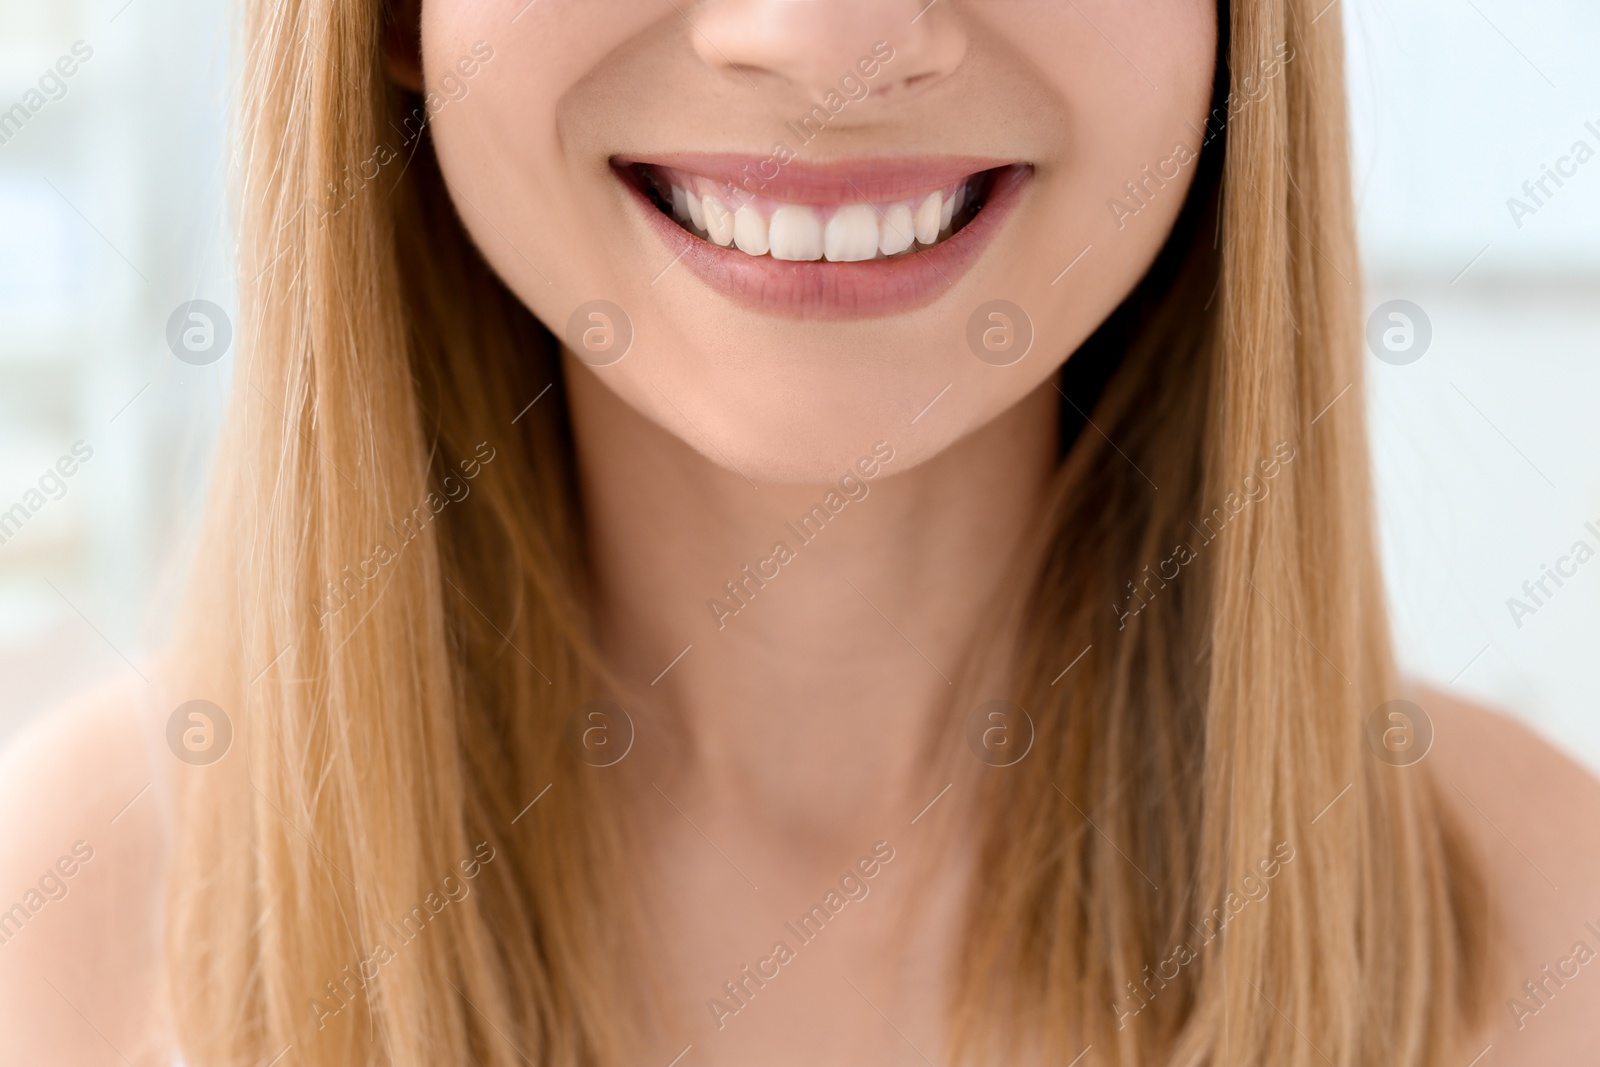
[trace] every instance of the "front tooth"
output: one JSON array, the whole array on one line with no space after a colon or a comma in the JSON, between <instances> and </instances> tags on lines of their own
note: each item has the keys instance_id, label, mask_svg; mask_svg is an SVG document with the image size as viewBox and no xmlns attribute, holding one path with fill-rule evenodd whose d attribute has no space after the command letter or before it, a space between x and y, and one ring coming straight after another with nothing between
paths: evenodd
<instances>
[{"instance_id":1,"label":"front tooth","mask_svg":"<svg viewBox=\"0 0 1600 1067\"><path fill-rule=\"evenodd\" d=\"M793 261L814 261L822 258L824 253L824 239L822 221L817 211L805 205L781 205L774 211L769 224L769 241L771 254L774 259Z\"/></svg>"},{"instance_id":2,"label":"front tooth","mask_svg":"<svg viewBox=\"0 0 1600 1067\"><path fill-rule=\"evenodd\" d=\"M967 195L967 186L964 181L957 189L954 195L952 217L959 215L966 203Z\"/></svg>"},{"instance_id":3,"label":"front tooth","mask_svg":"<svg viewBox=\"0 0 1600 1067\"><path fill-rule=\"evenodd\" d=\"M942 210L940 193L935 192L928 195L916 209L914 222L916 239L923 244L930 245L936 241L941 227Z\"/></svg>"},{"instance_id":4,"label":"front tooth","mask_svg":"<svg viewBox=\"0 0 1600 1067\"><path fill-rule=\"evenodd\" d=\"M690 216L688 204L689 196L686 190L674 184L671 188L671 196L674 213L676 218L681 221L689 220Z\"/></svg>"},{"instance_id":5,"label":"front tooth","mask_svg":"<svg viewBox=\"0 0 1600 1067\"><path fill-rule=\"evenodd\" d=\"M955 206L955 195L953 194L942 199L940 226L941 231L948 229L952 222Z\"/></svg>"},{"instance_id":6,"label":"front tooth","mask_svg":"<svg viewBox=\"0 0 1600 1067\"><path fill-rule=\"evenodd\" d=\"M687 206L693 225L698 229L704 231L706 227L706 221L705 212L700 197L690 194L686 194L687 200Z\"/></svg>"},{"instance_id":7,"label":"front tooth","mask_svg":"<svg viewBox=\"0 0 1600 1067\"><path fill-rule=\"evenodd\" d=\"M915 226L910 206L905 203L896 203L889 208L882 222L879 250L886 256L896 255L909 249L915 239Z\"/></svg>"},{"instance_id":8,"label":"front tooth","mask_svg":"<svg viewBox=\"0 0 1600 1067\"><path fill-rule=\"evenodd\" d=\"M733 214L733 239L737 247L748 255L757 256L764 256L770 251L768 222L758 211L746 205L741 207Z\"/></svg>"},{"instance_id":9,"label":"front tooth","mask_svg":"<svg viewBox=\"0 0 1600 1067\"><path fill-rule=\"evenodd\" d=\"M702 210L705 220L705 227L711 239L720 246L728 246L734 239L734 225L733 218L719 199L707 193L702 200Z\"/></svg>"},{"instance_id":10,"label":"front tooth","mask_svg":"<svg viewBox=\"0 0 1600 1067\"><path fill-rule=\"evenodd\" d=\"M833 213L825 228L825 259L835 262L856 262L874 258L878 250L879 236L877 212L869 203L844 206Z\"/></svg>"}]
</instances>

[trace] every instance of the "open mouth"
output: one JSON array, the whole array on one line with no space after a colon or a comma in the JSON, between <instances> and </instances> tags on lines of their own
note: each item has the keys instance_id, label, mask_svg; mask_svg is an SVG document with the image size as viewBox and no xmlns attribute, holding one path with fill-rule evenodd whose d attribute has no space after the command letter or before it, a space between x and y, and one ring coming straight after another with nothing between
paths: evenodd
<instances>
[{"instance_id":1,"label":"open mouth","mask_svg":"<svg viewBox=\"0 0 1600 1067\"><path fill-rule=\"evenodd\" d=\"M998 170L982 170L944 186L878 201L860 199L832 205L792 202L759 194L674 167L636 163L629 168L630 178L657 208L694 236L725 248L733 248L749 256L793 262L860 262L909 255L938 245L965 227L982 209Z\"/></svg>"},{"instance_id":2,"label":"open mouth","mask_svg":"<svg viewBox=\"0 0 1600 1067\"><path fill-rule=\"evenodd\" d=\"M836 319L894 314L925 306L951 289L993 239L1034 173L1028 164L973 157L903 157L822 163L785 162L719 155L681 154L648 158L612 158L612 170L639 208L644 224L657 234L675 258L662 264L663 273L680 261L710 286L743 304L786 317Z\"/></svg>"}]
</instances>

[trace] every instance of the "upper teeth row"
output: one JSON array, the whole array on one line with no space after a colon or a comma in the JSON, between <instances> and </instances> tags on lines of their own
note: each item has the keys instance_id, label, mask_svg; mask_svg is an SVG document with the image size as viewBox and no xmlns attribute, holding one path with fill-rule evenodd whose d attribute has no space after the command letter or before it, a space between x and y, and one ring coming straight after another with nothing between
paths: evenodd
<instances>
[{"instance_id":1,"label":"upper teeth row","mask_svg":"<svg viewBox=\"0 0 1600 1067\"><path fill-rule=\"evenodd\" d=\"M852 262L896 255L911 249L914 244L933 245L949 232L953 220L967 201L967 182L907 200L879 204L863 202L838 206L830 210L802 204L748 201L733 209L716 193L694 191L674 181L669 185L672 210L679 222L691 225L695 231L723 247L732 246L752 256L770 255L778 260Z\"/></svg>"}]
</instances>

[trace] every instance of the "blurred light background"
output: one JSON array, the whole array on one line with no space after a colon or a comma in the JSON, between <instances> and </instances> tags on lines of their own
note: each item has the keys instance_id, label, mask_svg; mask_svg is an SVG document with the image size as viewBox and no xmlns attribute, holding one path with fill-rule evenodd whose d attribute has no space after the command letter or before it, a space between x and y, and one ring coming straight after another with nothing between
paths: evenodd
<instances>
[{"instance_id":1,"label":"blurred light background","mask_svg":"<svg viewBox=\"0 0 1600 1067\"><path fill-rule=\"evenodd\" d=\"M1600 131L1600 5L1582 0L1342 0L1354 134L1353 159L1369 313L1388 300L1413 301L1432 324L1431 344L1417 361L1398 366L1369 356L1369 404L1385 566L1400 662L1414 676L1510 711L1600 773L1600 557L1533 602L1524 591L1581 540L1600 552ZM1522 186L1543 178L1546 166L1576 172L1559 186L1548 178L1536 204ZM1579 140L1594 157L1581 165L1572 157ZM1536 609L1530 616L1507 606L1513 596ZM1513 196L1536 209L1531 215L1507 206Z\"/></svg>"},{"instance_id":2,"label":"blurred light background","mask_svg":"<svg viewBox=\"0 0 1600 1067\"><path fill-rule=\"evenodd\" d=\"M1356 182L1369 312L1391 299L1413 302L1432 328L1427 350L1408 364L1369 358L1375 466L1393 622L1404 667L1414 676L1511 711L1600 772L1600 558L1590 562L1536 606L1523 591L1580 540L1600 544L1600 64L1600 7L1586 0L1337 0L1319 17L1342 18L1348 33ZM29 718L93 682L139 669L160 641L187 555L233 358L198 367L176 360L166 342L167 319L178 305L198 298L235 308L225 186L228 53L227 4L181 0L0 0L0 743ZM1525 191L1581 142L1597 155L1542 193L1535 204ZM46 474L77 445L92 456L60 481ZM4 511L21 502L26 521L5 527ZM1508 597L1537 608L1516 619ZM1536 209L1513 213L1512 196Z\"/></svg>"}]
</instances>

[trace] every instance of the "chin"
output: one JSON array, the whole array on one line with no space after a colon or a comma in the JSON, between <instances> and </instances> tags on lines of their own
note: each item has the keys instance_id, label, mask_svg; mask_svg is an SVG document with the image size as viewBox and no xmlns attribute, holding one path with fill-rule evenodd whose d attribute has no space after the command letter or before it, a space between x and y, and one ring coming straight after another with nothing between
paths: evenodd
<instances>
[{"instance_id":1,"label":"chin","mask_svg":"<svg viewBox=\"0 0 1600 1067\"><path fill-rule=\"evenodd\" d=\"M705 459L762 487L831 483L857 466L864 457L890 452L893 458L881 461L882 477L893 476L921 464L953 444L968 427L966 421L924 419L913 425L904 397L913 390L860 392L848 378L807 385L696 396L689 407L676 397L666 405L646 387L647 397L640 398L646 417L664 427ZM941 386L916 389L933 396ZM694 428L680 426L688 419Z\"/></svg>"}]
</instances>

